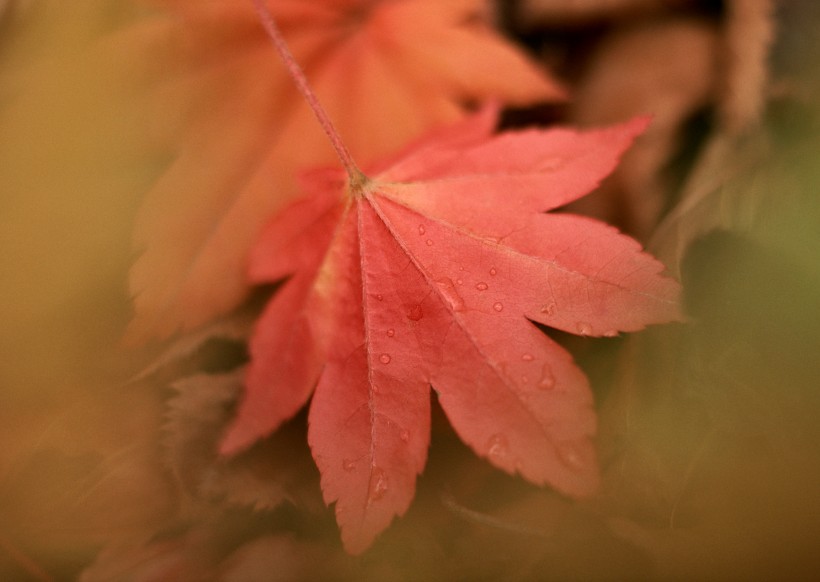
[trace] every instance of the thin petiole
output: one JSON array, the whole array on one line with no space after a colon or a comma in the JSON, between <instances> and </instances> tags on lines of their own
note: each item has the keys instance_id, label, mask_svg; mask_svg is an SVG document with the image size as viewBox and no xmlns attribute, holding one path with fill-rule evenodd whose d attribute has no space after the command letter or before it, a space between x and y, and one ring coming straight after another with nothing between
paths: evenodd
<instances>
[{"instance_id":1,"label":"thin petiole","mask_svg":"<svg viewBox=\"0 0 820 582\"><path fill-rule=\"evenodd\" d=\"M308 83L303 71L292 55L270 11L263 0L252 0L264 28L294 81L299 91L305 99L331 142L339 158L345 169L352 184L359 184L365 180L364 176L357 166L326 112Z\"/></svg>"}]
</instances>

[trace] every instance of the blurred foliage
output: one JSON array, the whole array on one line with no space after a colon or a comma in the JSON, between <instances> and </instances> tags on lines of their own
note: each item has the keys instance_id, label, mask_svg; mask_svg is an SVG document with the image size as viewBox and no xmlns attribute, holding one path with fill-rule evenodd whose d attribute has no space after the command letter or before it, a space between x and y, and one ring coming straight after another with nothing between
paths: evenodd
<instances>
[{"instance_id":1,"label":"blurred foliage","mask_svg":"<svg viewBox=\"0 0 820 582\"><path fill-rule=\"evenodd\" d=\"M123 389L123 380L135 366L134 356L115 348L129 312L124 290L130 254L130 226L139 197L154 177L157 160L140 147L140 132L116 72L92 55L99 37L127 20L127 11L113 3L85 1L68 3L55 1L7 2L0 21L0 268L3 274L0 289L0 515L0 580L38 578L37 569L68 576L84 567L114 530L133 533L150 529L172 509L156 438L162 404L158 394Z\"/></svg>"},{"instance_id":2,"label":"blurred foliage","mask_svg":"<svg viewBox=\"0 0 820 582\"><path fill-rule=\"evenodd\" d=\"M815 2L795 2L778 5L779 40L773 48L767 110L759 124L741 133L716 130L703 149L677 206L654 236L654 245L673 266L679 257L689 322L687 326L652 330L630 340L622 357L622 377L614 396L604 404L602 446L609 451L609 486L601 505L615 516L614 531L648 551L656 563L655 577L663 578L768 579L812 579L820 570L820 562L811 542L820 532L820 435L815 418L820 408L820 366L812 355L820 343L820 269L815 254L820 245L820 176L816 162L820 146L816 84L816 28L820 15Z\"/></svg>"}]
</instances>

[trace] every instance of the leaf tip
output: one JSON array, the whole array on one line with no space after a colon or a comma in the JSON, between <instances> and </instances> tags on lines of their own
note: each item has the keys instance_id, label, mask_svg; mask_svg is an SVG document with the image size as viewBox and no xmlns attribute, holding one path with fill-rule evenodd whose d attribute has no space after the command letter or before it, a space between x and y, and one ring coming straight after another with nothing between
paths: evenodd
<instances>
[{"instance_id":1,"label":"leaf tip","mask_svg":"<svg viewBox=\"0 0 820 582\"><path fill-rule=\"evenodd\" d=\"M246 424L235 421L228 428L222 439L218 445L218 452L221 457L231 457L249 448L258 437L256 433L251 431L246 428Z\"/></svg>"},{"instance_id":2,"label":"leaf tip","mask_svg":"<svg viewBox=\"0 0 820 582\"><path fill-rule=\"evenodd\" d=\"M653 122L655 117L654 114L643 114L635 117L626 123L634 132L635 137L644 133Z\"/></svg>"},{"instance_id":3,"label":"leaf tip","mask_svg":"<svg viewBox=\"0 0 820 582\"><path fill-rule=\"evenodd\" d=\"M654 115L650 114L642 114L634 117L625 121L604 129L603 131L608 134L618 143L622 144L622 148L621 155L628 150L639 137L644 134L654 121Z\"/></svg>"}]
</instances>

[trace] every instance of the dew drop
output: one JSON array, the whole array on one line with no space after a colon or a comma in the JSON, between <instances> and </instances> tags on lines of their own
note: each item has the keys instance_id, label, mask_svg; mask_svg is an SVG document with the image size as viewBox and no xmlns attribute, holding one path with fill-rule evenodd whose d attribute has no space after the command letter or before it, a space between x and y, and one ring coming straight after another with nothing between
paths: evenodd
<instances>
[{"instance_id":1,"label":"dew drop","mask_svg":"<svg viewBox=\"0 0 820 582\"><path fill-rule=\"evenodd\" d=\"M418 228L418 232L420 236L423 236L426 232L426 230L424 226L423 225L419 225Z\"/></svg>"},{"instance_id":2,"label":"dew drop","mask_svg":"<svg viewBox=\"0 0 820 582\"><path fill-rule=\"evenodd\" d=\"M489 456L499 459L506 457L508 453L508 443L506 438L500 434L494 434L489 440L487 446Z\"/></svg>"},{"instance_id":3,"label":"dew drop","mask_svg":"<svg viewBox=\"0 0 820 582\"><path fill-rule=\"evenodd\" d=\"M528 353L524 353L521 357L522 360L527 362L532 361L534 360L534 356L532 354Z\"/></svg>"},{"instance_id":4,"label":"dew drop","mask_svg":"<svg viewBox=\"0 0 820 582\"><path fill-rule=\"evenodd\" d=\"M385 472L377 467L372 470L370 481L370 501L377 501L383 498L388 489L387 476Z\"/></svg>"},{"instance_id":5,"label":"dew drop","mask_svg":"<svg viewBox=\"0 0 820 582\"><path fill-rule=\"evenodd\" d=\"M463 266L460 266L459 269L459 271L463 272L465 270Z\"/></svg>"},{"instance_id":6,"label":"dew drop","mask_svg":"<svg viewBox=\"0 0 820 582\"><path fill-rule=\"evenodd\" d=\"M554 388L555 384L555 378L553 374L552 370L549 365L545 364L542 368L541 377L538 383L538 387L543 390L550 390Z\"/></svg>"},{"instance_id":7,"label":"dew drop","mask_svg":"<svg viewBox=\"0 0 820 582\"><path fill-rule=\"evenodd\" d=\"M394 337L395 335L395 330L391 328L387 330L386 335L389 337Z\"/></svg>"},{"instance_id":8,"label":"dew drop","mask_svg":"<svg viewBox=\"0 0 820 582\"><path fill-rule=\"evenodd\" d=\"M493 309L498 312L501 312L504 308L503 304L501 302L497 302L493 304Z\"/></svg>"},{"instance_id":9,"label":"dew drop","mask_svg":"<svg viewBox=\"0 0 820 582\"><path fill-rule=\"evenodd\" d=\"M610 337L608 338L617 337L618 335L618 331L613 329L614 330L609 330L604 332L603 335L605 337Z\"/></svg>"},{"instance_id":10,"label":"dew drop","mask_svg":"<svg viewBox=\"0 0 820 582\"><path fill-rule=\"evenodd\" d=\"M541 312L549 316L551 316L555 314L556 308L556 304L553 302L546 304L541 308Z\"/></svg>"},{"instance_id":11,"label":"dew drop","mask_svg":"<svg viewBox=\"0 0 820 582\"><path fill-rule=\"evenodd\" d=\"M484 282L480 282L475 285L477 290L483 291L488 289L488 284Z\"/></svg>"},{"instance_id":12,"label":"dew drop","mask_svg":"<svg viewBox=\"0 0 820 582\"><path fill-rule=\"evenodd\" d=\"M581 452L580 452L576 446L571 443L566 443L559 445L556 450L558 458L568 467L572 470L576 471L580 471L584 469L584 464Z\"/></svg>"},{"instance_id":13,"label":"dew drop","mask_svg":"<svg viewBox=\"0 0 820 582\"><path fill-rule=\"evenodd\" d=\"M463 285L463 280L459 278L459 279L456 280L457 284L459 285Z\"/></svg>"},{"instance_id":14,"label":"dew drop","mask_svg":"<svg viewBox=\"0 0 820 582\"><path fill-rule=\"evenodd\" d=\"M590 324L585 322L578 322L576 327L577 331L580 335L585 336L592 334L592 328Z\"/></svg>"},{"instance_id":15,"label":"dew drop","mask_svg":"<svg viewBox=\"0 0 820 582\"><path fill-rule=\"evenodd\" d=\"M410 435L408 430L406 429L402 429L399 434L400 439L405 443L409 441L409 437Z\"/></svg>"},{"instance_id":16,"label":"dew drop","mask_svg":"<svg viewBox=\"0 0 820 582\"><path fill-rule=\"evenodd\" d=\"M489 270L489 274L492 276L496 276L497 272L496 267L495 269L494 267Z\"/></svg>"},{"instance_id":17,"label":"dew drop","mask_svg":"<svg viewBox=\"0 0 820 582\"><path fill-rule=\"evenodd\" d=\"M442 293L449 303L452 310L455 311L463 311L465 308L465 303L452 280L448 278L443 278L436 281L440 288Z\"/></svg>"},{"instance_id":18,"label":"dew drop","mask_svg":"<svg viewBox=\"0 0 820 582\"><path fill-rule=\"evenodd\" d=\"M388 364L390 363L392 358L389 354L385 353L384 353L379 356L379 358L380 362L384 364Z\"/></svg>"},{"instance_id":19,"label":"dew drop","mask_svg":"<svg viewBox=\"0 0 820 582\"><path fill-rule=\"evenodd\" d=\"M355 467L355 462L349 459L344 459L342 463L342 466L345 471L352 471Z\"/></svg>"},{"instance_id":20,"label":"dew drop","mask_svg":"<svg viewBox=\"0 0 820 582\"><path fill-rule=\"evenodd\" d=\"M375 296L378 301L383 301L384 298L382 294L378 294Z\"/></svg>"},{"instance_id":21,"label":"dew drop","mask_svg":"<svg viewBox=\"0 0 820 582\"><path fill-rule=\"evenodd\" d=\"M427 239L426 241L426 245L429 246L433 246L434 242L431 239Z\"/></svg>"},{"instance_id":22,"label":"dew drop","mask_svg":"<svg viewBox=\"0 0 820 582\"><path fill-rule=\"evenodd\" d=\"M420 321L423 317L423 312L422 308L420 304L415 304L410 310L407 315L408 319L412 321Z\"/></svg>"}]
</instances>

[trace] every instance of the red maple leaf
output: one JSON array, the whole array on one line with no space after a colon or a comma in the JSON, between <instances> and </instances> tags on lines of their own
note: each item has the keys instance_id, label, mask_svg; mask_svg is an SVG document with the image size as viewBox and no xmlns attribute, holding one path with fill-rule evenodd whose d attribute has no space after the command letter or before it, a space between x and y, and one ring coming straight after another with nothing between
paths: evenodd
<instances>
[{"instance_id":1,"label":"red maple leaf","mask_svg":"<svg viewBox=\"0 0 820 582\"><path fill-rule=\"evenodd\" d=\"M497 117L491 109L426 139L365 174L359 171L292 60L290 69L336 147L346 169L316 172L305 181L306 196L285 210L268 226L250 258L250 276L257 284L289 278L262 314L250 343L251 357L244 400L221 448L229 455L273 431L312 398L307 437L320 472L324 500L335 507L345 549L354 554L365 550L394 517L405 513L414 495L416 477L425 465L430 429L430 386L462 441L499 468L576 497L591 494L599 484L593 443L596 421L588 381L567 352L535 327L534 321L574 334L608 336L679 318L677 282L661 275L663 264L641 251L640 244L603 223L579 216L546 213L588 193L615 167L619 157L649 122L641 118L612 128L582 133L564 129L521 131L492 136ZM267 29L286 61L291 58L269 15L256 3Z\"/></svg>"},{"instance_id":2,"label":"red maple leaf","mask_svg":"<svg viewBox=\"0 0 820 582\"><path fill-rule=\"evenodd\" d=\"M418 146L360 183L349 183L342 171L316 174L306 184L307 196L287 209L267 228L251 259L251 280L261 283L291 277L268 306L251 341L252 359L244 402L222 448L230 454L271 432L312 398L309 441L320 472L326 503L334 502L346 549L354 553L364 550L395 515L405 512L413 496L416 475L423 469L429 438L429 386L433 387L454 429L473 450L501 469L574 496L593 492L598 480L594 448L595 417L586 378L565 351L535 327L530 320L575 334L607 336L678 318L678 283L659 274L664 266L641 250L638 242L597 221L569 214L543 214L587 193L615 167L618 157L647 123L640 119L609 129L580 133L567 130L534 130L491 136L495 117L489 111Z\"/></svg>"}]
</instances>

